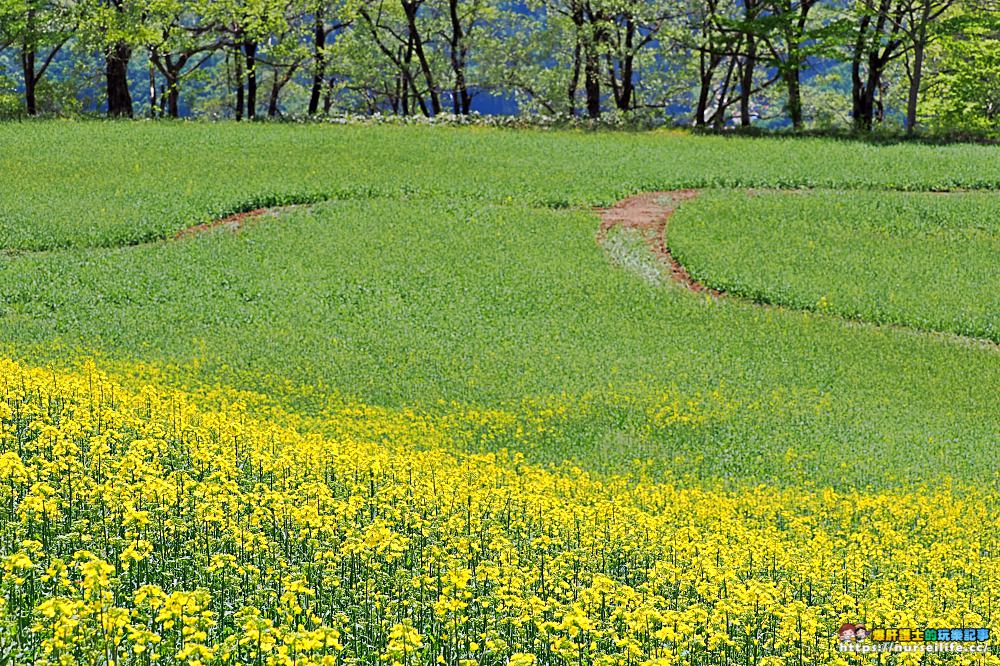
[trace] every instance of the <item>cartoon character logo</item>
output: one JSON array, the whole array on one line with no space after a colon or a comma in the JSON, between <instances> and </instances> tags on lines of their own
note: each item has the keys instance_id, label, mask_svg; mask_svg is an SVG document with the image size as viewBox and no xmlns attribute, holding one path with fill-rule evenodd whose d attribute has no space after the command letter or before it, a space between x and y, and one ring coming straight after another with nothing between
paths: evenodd
<instances>
[{"instance_id":1,"label":"cartoon character logo","mask_svg":"<svg viewBox=\"0 0 1000 666\"><path fill-rule=\"evenodd\" d=\"M861 641L866 639L870 633L863 624L857 624L845 623L840 628L838 632L838 637L841 642L846 642Z\"/></svg>"}]
</instances>

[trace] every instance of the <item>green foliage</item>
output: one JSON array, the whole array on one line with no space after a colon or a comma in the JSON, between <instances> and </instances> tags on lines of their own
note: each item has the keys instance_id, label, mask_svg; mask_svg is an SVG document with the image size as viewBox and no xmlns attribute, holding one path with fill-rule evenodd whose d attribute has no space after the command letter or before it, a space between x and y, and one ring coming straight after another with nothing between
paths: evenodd
<instances>
[{"instance_id":1,"label":"green foliage","mask_svg":"<svg viewBox=\"0 0 1000 666\"><path fill-rule=\"evenodd\" d=\"M151 116L203 115L212 117L317 116L334 112L407 116L470 115L475 96L498 95L506 112L512 99L527 117L606 118L626 124L687 122L719 129L737 125L779 128L791 120L794 128L854 125L863 130L895 125L907 103L908 66L917 46L941 41L922 70L933 81L928 85L913 84L937 127L975 129L994 128L997 80L996 19L965 4L956 18L940 18L957 0L895 0L880 4L823 0L705 0L670 4L660 0L394 0L387 2L372 0L149 0L0 0L0 57L36 72L27 76L46 96L35 104L25 95L28 115L91 112L104 108L103 91L110 91L109 115L131 116L135 110L128 95L161 102L143 109ZM46 87L44 76L52 62L55 83ZM843 76L853 62L859 63L857 77ZM111 77L112 85L100 86L101 77Z\"/></svg>"},{"instance_id":2,"label":"green foliage","mask_svg":"<svg viewBox=\"0 0 1000 666\"><path fill-rule=\"evenodd\" d=\"M159 37L155 23L145 21L147 4L144 0L83 0L74 6L77 19L76 32L82 43L96 50L100 50L120 42L134 48L139 47ZM158 9L159 3L153 3L153 10Z\"/></svg>"},{"instance_id":3,"label":"green foliage","mask_svg":"<svg viewBox=\"0 0 1000 666\"><path fill-rule=\"evenodd\" d=\"M16 84L8 77L4 76L0 76L0 119L19 118L24 112L23 105L20 96L16 91ZM0 58L0 64L4 61Z\"/></svg>"},{"instance_id":4,"label":"green foliage","mask_svg":"<svg viewBox=\"0 0 1000 666\"><path fill-rule=\"evenodd\" d=\"M943 33L935 46L934 55L938 62L936 74L931 78L921 111L930 118L931 127L945 129L965 128L969 129L1000 130L1000 21L995 12L961 13L940 29Z\"/></svg>"}]
</instances>

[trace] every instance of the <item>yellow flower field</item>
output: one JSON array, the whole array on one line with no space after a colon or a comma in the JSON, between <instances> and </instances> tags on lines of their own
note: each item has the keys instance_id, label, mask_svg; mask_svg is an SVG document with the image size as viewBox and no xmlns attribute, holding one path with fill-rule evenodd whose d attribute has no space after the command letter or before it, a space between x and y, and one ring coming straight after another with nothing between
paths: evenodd
<instances>
[{"instance_id":1,"label":"yellow flower field","mask_svg":"<svg viewBox=\"0 0 1000 666\"><path fill-rule=\"evenodd\" d=\"M820 488L721 487L597 476L572 467L543 468L514 453L462 454L454 434L503 417L458 408L442 417L352 404L329 413L321 424L277 412L265 419L239 402L153 386L135 392L90 366L75 372L51 372L3 359L0 363L0 548L3 557L0 653L15 663L64 664L449 664L633 664L1000 663L995 655L850 654L837 651L837 629L844 622L865 622L870 626L996 628L1000 588L999 508L990 489L944 486L844 493ZM538 409L538 428L564 408Z\"/></svg>"}]
</instances>

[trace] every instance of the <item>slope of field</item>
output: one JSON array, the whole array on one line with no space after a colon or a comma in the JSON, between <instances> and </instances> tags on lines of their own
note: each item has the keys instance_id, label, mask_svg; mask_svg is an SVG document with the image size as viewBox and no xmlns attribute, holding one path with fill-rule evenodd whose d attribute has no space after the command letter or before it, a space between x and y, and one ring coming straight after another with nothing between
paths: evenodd
<instances>
[{"instance_id":1,"label":"slope of field","mask_svg":"<svg viewBox=\"0 0 1000 666\"><path fill-rule=\"evenodd\" d=\"M920 194L907 193L822 191L792 193L712 191L680 207L672 217L668 240L672 253L701 283L762 302L835 313L860 320L899 324L927 330L946 331L1000 342L1000 196L992 193Z\"/></svg>"},{"instance_id":2,"label":"slope of field","mask_svg":"<svg viewBox=\"0 0 1000 666\"><path fill-rule=\"evenodd\" d=\"M858 325L817 314L772 311L650 285L609 264L595 242L596 217L590 213L419 198L333 202L264 219L236 233L220 231L176 241L119 249L65 250L0 259L2 323L0 340L35 358L56 362L77 350L180 367L170 373L177 382L253 387L309 412L317 407L288 386L320 386L312 395L336 391L373 404L436 410L440 400L491 409L531 400L560 403L568 411L562 427L542 438L512 437L482 446L514 448L546 462L570 459L597 470L629 471L636 459L707 479L814 481L853 484L939 477L943 473L990 479L1000 418L993 395L982 387L1000 384L1000 353L922 335Z\"/></svg>"}]
</instances>

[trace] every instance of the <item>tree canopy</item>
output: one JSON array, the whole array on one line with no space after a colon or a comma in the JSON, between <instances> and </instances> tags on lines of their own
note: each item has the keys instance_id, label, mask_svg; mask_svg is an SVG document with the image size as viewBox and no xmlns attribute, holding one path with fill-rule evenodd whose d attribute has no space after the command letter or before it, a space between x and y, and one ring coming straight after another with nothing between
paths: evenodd
<instances>
[{"instance_id":1,"label":"tree canopy","mask_svg":"<svg viewBox=\"0 0 1000 666\"><path fill-rule=\"evenodd\" d=\"M444 113L466 115L480 109L596 119L611 117L719 128L844 125L867 131L884 125L993 129L1000 123L1000 18L986 0L248 0L0 0L0 113L46 114L91 110L119 116L175 117L200 114L241 119L343 113L435 116Z\"/></svg>"}]
</instances>

